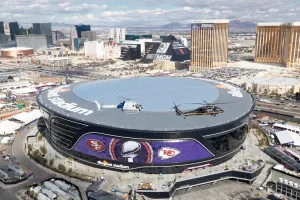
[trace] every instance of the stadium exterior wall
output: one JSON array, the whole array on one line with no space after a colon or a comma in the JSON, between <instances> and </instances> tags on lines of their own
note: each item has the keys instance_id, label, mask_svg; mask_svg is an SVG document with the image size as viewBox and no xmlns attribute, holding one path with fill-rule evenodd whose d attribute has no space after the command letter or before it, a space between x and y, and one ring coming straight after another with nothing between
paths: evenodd
<instances>
[{"instance_id":1,"label":"stadium exterior wall","mask_svg":"<svg viewBox=\"0 0 300 200\"><path fill-rule=\"evenodd\" d=\"M50 114L49 118L45 122L49 130L52 146L59 152L67 156L71 156L78 161L91 166L110 169L118 171L137 171L147 173L179 173L190 167L199 166L206 164L217 165L223 163L233 157L240 149L246 137L248 131L250 119L249 116L254 108L254 104L251 110L242 117L234 121L218 126L197 130L175 131L149 131L133 130L109 127L81 122L62 115L46 108L40 104L41 108ZM100 158L93 155L93 151L84 149L76 146L84 137L91 135L95 138L100 137L104 140L111 140L109 144L104 144L106 149L111 153L114 148L111 146L113 140L118 147L118 142L122 142L130 140L144 144L150 144L150 148L154 148L156 142L159 143L170 144L176 141L195 141L204 147L203 153L200 148L200 154L210 153L210 156L202 157L197 159L179 162L167 162L155 163L154 160L147 162L141 158L141 163L132 163L119 160L118 154L122 153L115 150L115 159ZM63 127L74 127L77 123L85 125L78 128L78 132L74 134L73 138L70 137L71 130L63 130ZM72 138L70 140L71 146L65 146L62 142L68 137ZM89 139L85 138L84 142L88 143ZM186 157L192 156L188 154ZM63 124L62 126L58 124Z\"/></svg>"}]
</instances>

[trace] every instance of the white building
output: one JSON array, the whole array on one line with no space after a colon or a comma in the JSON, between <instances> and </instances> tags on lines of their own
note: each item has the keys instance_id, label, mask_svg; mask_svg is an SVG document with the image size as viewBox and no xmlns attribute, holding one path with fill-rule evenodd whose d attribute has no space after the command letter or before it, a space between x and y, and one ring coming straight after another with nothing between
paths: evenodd
<instances>
[{"instance_id":1,"label":"white building","mask_svg":"<svg viewBox=\"0 0 300 200\"><path fill-rule=\"evenodd\" d=\"M109 38L113 39L115 34L114 33L115 28L114 30L114 28L110 28L108 35Z\"/></svg>"},{"instance_id":2,"label":"white building","mask_svg":"<svg viewBox=\"0 0 300 200\"><path fill-rule=\"evenodd\" d=\"M244 79L242 86L246 89L251 92L254 92L260 94L273 94L271 93L283 95L286 94L295 94L296 92L300 92L300 80L294 78L282 77L255 77L257 78L248 79Z\"/></svg>"},{"instance_id":3,"label":"white building","mask_svg":"<svg viewBox=\"0 0 300 200\"><path fill-rule=\"evenodd\" d=\"M22 47L33 48L35 52L36 51L43 50L47 49L47 37L44 35L16 35L16 43L17 47Z\"/></svg>"},{"instance_id":4,"label":"white building","mask_svg":"<svg viewBox=\"0 0 300 200\"><path fill-rule=\"evenodd\" d=\"M26 88L32 85L31 84L29 81L17 81L15 82L11 82L1 83L0 86L0 91L4 91L9 89L13 89Z\"/></svg>"},{"instance_id":5,"label":"white building","mask_svg":"<svg viewBox=\"0 0 300 200\"><path fill-rule=\"evenodd\" d=\"M107 53L105 49L102 41L86 41L84 44L85 57L86 56L90 56L100 58L105 58Z\"/></svg>"},{"instance_id":6,"label":"white building","mask_svg":"<svg viewBox=\"0 0 300 200\"><path fill-rule=\"evenodd\" d=\"M108 37L111 39L115 42L117 43L121 43L120 42L125 40L126 30L125 28L112 28L109 30Z\"/></svg>"},{"instance_id":7,"label":"white building","mask_svg":"<svg viewBox=\"0 0 300 200\"><path fill-rule=\"evenodd\" d=\"M121 28L120 39L124 41L125 40L126 30L125 28Z\"/></svg>"},{"instance_id":8,"label":"white building","mask_svg":"<svg viewBox=\"0 0 300 200\"><path fill-rule=\"evenodd\" d=\"M185 47L189 48L190 44L189 46L188 41L186 38L180 38L179 41L180 39L180 43L182 43Z\"/></svg>"}]
</instances>

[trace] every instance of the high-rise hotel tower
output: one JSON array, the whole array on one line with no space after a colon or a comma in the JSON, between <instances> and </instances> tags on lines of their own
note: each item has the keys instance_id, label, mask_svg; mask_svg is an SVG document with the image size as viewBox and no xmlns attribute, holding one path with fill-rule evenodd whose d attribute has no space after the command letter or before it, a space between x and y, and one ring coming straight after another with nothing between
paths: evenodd
<instances>
[{"instance_id":1,"label":"high-rise hotel tower","mask_svg":"<svg viewBox=\"0 0 300 200\"><path fill-rule=\"evenodd\" d=\"M291 68L300 68L300 22L286 23L277 23L273 22L271 23L258 23L257 28L256 36L255 55L255 61L262 63L277 63L281 64L286 67Z\"/></svg>"},{"instance_id":2,"label":"high-rise hotel tower","mask_svg":"<svg viewBox=\"0 0 300 200\"><path fill-rule=\"evenodd\" d=\"M229 24L229 20L203 20L199 21L193 21L191 25L191 61L190 72L199 72L204 69L210 68L214 68L223 67L227 65L228 55L228 38Z\"/></svg>"}]
</instances>

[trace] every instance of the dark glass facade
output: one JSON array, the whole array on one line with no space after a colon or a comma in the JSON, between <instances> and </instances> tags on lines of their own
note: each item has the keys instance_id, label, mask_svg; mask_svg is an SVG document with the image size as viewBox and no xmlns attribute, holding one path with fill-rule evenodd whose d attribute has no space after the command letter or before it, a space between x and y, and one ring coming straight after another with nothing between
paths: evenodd
<instances>
[{"instance_id":1,"label":"dark glass facade","mask_svg":"<svg viewBox=\"0 0 300 200\"><path fill-rule=\"evenodd\" d=\"M207 141L208 141L210 145L212 145L215 150L219 152L227 152L235 148L241 144L244 140L247 132L248 130L248 126L246 125L239 128L226 134L224 134L214 137L208 138Z\"/></svg>"},{"instance_id":2,"label":"dark glass facade","mask_svg":"<svg viewBox=\"0 0 300 200\"><path fill-rule=\"evenodd\" d=\"M51 23L33 23L33 31L32 29L33 34L38 35L46 35L47 39L47 45L53 45L52 32Z\"/></svg>"},{"instance_id":3,"label":"dark glass facade","mask_svg":"<svg viewBox=\"0 0 300 200\"><path fill-rule=\"evenodd\" d=\"M171 139L177 139L192 138L200 143L209 151L213 154L213 157L195 162L179 163L173 164L175 163L166 164L162 167L157 166L153 167L153 164L121 163L116 161L115 163L120 164L128 165L135 171L139 171L149 173L161 173L159 172L167 173L182 172L186 167L201 165L209 163L209 164L216 165L224 162L232 157L242 145L246 137L248 130L249 117L248 116L233 123L221 126L214 129L186 131L187 132L159 132L153 133L145 131L125 130L99 126L86 123L78 122L77 121L53 114L43 109L42 113L46 124L50 132L50 137L53 147L60 152L77 160L86 164L99 167L97 164L98 159L97 157L73 150L73 148L83 135L93 132L99 134L104 133L113 137L122 139L124 137L140 138L141 135L149 140L149 138L158 139L162 139L167 142Z\"/></svg>"},{"instance_id":4,"label":"dark glass facade","mask_svg":"<svg viewBox=\"0 0 300 200\"><path fill-rule=\"evenodd\" d=\"M78 38L81 38L81 32L84 31L91 31L90 25L75 25L76 30L77 32Z\"/></svg>"},{"instance_id":5,"label":"dark glass facade","mask_svg":"<svg viewBox=\"0 0 300 200\"><path fill-rule=\"evenodd\" d=\"M139 44L123 44L121 47L121 56L122 60L126 61L127 60L133 60L140 59L141 57L141 45Z\"/></svg>"},{"instance_id":6,"label":"dark glass facade","mask_svg":"<svg viewBox=\"0 0 300 200\"><path fill-rule=\"evenodd\" d=\"M4 26L3 22L0 21L0 34L4 34Z\"/></svg>"},{"instance_id":7,"label":"dark glass facade","mask_svg":"<svg viewBox=\"0 0 300 200\"><path fill-rule=\"evenodd\" d=\"M11 37L11 41L12 39L14 41L17 34L18 36L19 32L19 27L18 22L10 22L9 25Z\"/></svg>"}]
</instances>

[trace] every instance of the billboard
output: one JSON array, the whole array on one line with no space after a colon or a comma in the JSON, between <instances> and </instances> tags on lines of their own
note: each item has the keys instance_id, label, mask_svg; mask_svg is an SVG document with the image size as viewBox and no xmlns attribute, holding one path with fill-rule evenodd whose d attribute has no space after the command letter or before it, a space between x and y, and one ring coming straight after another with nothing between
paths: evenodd
<instances>
[{"instance_id":1,"label":"billboard","mask_svg":"<svg viewBox=\"0 0 300 200\"><path fill-rule=\"evenodd\" d=\"M146 57L146 59L155 60L164 60L168 61L171 60L172 56L173 55L166 55L152 54L148 54Z\"/></svg>"},{"instance_id":2,"label":"billboard","mask_svg":"<svg viewBox=\"0 0 300 200\"><path fill-rule=\"evenodd\" d=\"M175 42L172 44L174 50L175 49L179 49L186 48L184 45L178 42Z\"/></svg>"},{"instance_id":3,"label":"billboard","mask_svg":"<svg viewBox=\"0 0 300 200\"><path fill-rule=\"evenodd\" d=\"M135 164L151 164L162 165L167 164L188 162L197 161L209 158L213 156L211 153L198 142L194 140L171 140L167 141L149 140L125 139L115 138L95 133L90 133L81 137L77 142L72 149L78 152L99 158L98 164L106 164L113 160L122 163Z\"/></svg>"},{"instance_id":4,"label":"billboard","mask_svg":"<svg viewBox=\"0 0 300 200\"><path fill-rule=\"evenodd\" d=\"M195 30L214 30L214 24L210 23L192 23L191 25L191 29L192 31Z\"/></svg>"},{"instance_id":5,"label":"billboard","mask_svg":"<svg viewBox=\"0 0 300 200\"><path fill-rule=\"evenodd\" d=\"M156 52L156 53L161 54L165 54L169 48L170 44L171 43L162 42Z\"/></svg>"}]
</instances>

